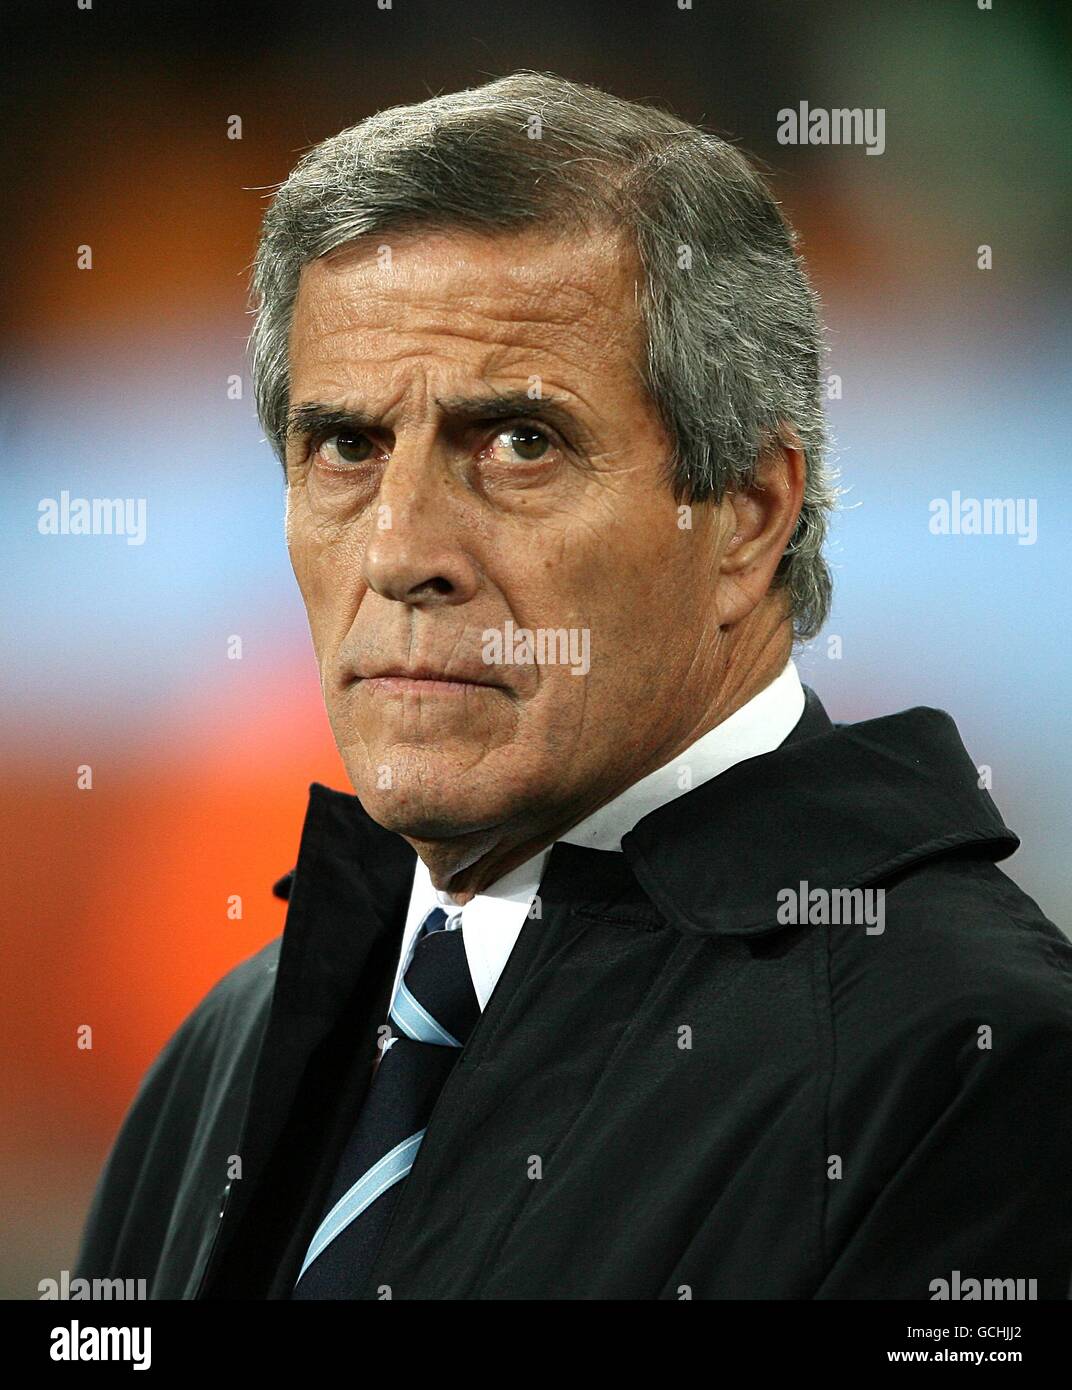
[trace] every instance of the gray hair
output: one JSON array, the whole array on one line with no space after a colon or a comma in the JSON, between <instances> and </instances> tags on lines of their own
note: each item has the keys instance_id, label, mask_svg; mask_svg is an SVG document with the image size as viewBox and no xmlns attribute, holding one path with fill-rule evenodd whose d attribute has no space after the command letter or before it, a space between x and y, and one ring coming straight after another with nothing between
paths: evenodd
<instances>
[{"instance_id":1,"label":"gray hair","mask_svg":"<svg viewBox=\"0 0 1072 1390\"><path fill-rule=\"evenodd\" d=\"M423 228L455 228L494 233L543 224L554 230L617 227L633 238L643 271L639 305L646 337L646 360L637 367L672 444L666 478L678 502L720 501L726 491L750 486L763 451L795 430L806 459L806 479L802 510L773 582L786 590L797 639L816 636L829 612L832 579L822 552L828 518L839 496L828 462L821 382L824 348L817 300L795 249L796 238L760 174L733 145L667 113L547 74L522 71L475 88L380 112L311 148L279 187L266 215L251 277L254 324L249 343L258 416L266 437L283 461L289 403L288 334L302 266L360 237Z\"/></svg>"}]
</instances>

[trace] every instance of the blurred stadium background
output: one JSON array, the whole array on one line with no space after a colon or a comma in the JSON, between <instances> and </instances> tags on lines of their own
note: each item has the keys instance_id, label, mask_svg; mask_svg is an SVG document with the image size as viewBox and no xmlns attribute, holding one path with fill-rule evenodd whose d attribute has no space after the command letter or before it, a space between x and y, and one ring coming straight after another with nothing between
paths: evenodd
<instances>
[{"instance_id":1,"label":"blurred stadium background","mask_svg":"<svg viewBox=\"0 0 1072 1390\"><path fill-rule=\"evenodd\" d=\"M847 497L831 543L838 592L830 624L797 662L836 719L857 720L924 703L952 711L975 762L992 769L994 799L1025 845L1005 867L1066 930L1070 915L1069 586L1072 503L1068 458L1069 264L1068 11L1060 7L832 0L584 3L580 0L420 0L197 4L7 0L3 278L10 310L2 389L2 508L8 597L3 675L3 1240L0 1297L37 1297L37 1282L71 1266L94 1180L140 1077L172 1030L225 970L282 930L283 908L269 887L292 864L310 780L347 785L326 724L302 610L283 549L281 476L255 422L244 355L246 275L266 194L307 146L377 109L532 66L661 103L732 137L766 161L823 299L842 398L829 406ZM73 496L148 498L148 541L39 535L38 502L66 490ZM812 106L886 108L886 151L777 145L777 111L805 100ZM928 503L952 494L1038 499L1038 539L930 535ZM76 1048L77 1026L93 1025L93 1050ZM75 787L80 764L93 766L93 791ZM993 246L993 270L976 268L979 245ZM92 245L93 270L75 268L81 244ZM243 896L243 919L227 919L230 894ZM243 637L243 660L226 658L232 634ZM242 116L242 140L226 138L230 116Z\"/></svg>"}]
</instances>

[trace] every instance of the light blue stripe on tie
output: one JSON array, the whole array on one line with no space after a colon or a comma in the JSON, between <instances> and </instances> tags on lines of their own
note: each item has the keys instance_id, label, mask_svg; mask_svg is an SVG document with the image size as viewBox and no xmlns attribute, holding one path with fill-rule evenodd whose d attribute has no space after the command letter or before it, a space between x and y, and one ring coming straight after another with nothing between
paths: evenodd
<instances>
[{"instance_id":1,"label":"light blue stripe on tie","mask_svg":"<svg viewBox=\"0 0 1072 1390\"><path fill-rule=\"evenodd\" d=\"M422 1129L399 1144L368 1170L363 1176L336 1204L324 1219L314 1235L298 1277L299 1281L310 1265L338 1234L391 1186L407 1176L413 1165L417 1152L426 1130Z\"/></svg>"},{"instance_id":2,"label":"light blue stripe on tie","mask_svg":"<svg viewBox=\"0 0 1072 1390\"><path fill-rule=\"evenodd\" d=\"M402 980L399 985L390 1014L391 1019L405 1035L416 1041L461 1049L462 1044L436 1021L434 1017L423 1007Z\"/></svg>"}]
</instances>

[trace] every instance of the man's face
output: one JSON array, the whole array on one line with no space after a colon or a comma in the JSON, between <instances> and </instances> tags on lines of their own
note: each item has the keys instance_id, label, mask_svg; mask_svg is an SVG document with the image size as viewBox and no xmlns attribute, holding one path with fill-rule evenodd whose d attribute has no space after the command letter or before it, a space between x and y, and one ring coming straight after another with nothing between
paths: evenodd
<instances>
[{"instance_id":1,"label":"man's face","mask_svg":"<svg viewBox=\"0 0 1072 1390\"><path fill-rule=\"evenodd\" d=\"M414 839L440 839L501 826L565 827L674 754L707 703L703 690L718 643L714 572L726 525L717 508L695 507L686 526L664 478L669 445L637 373L644 354L633 259L614 238L557 241L529 233L493 238L436 232L391 239L390 265L376 245L354 247L303 270L291 333L290 407L301 427L288 438L288 545L308 613L330 722L354 789L374 820Z\"/></svg>"}]
</instances>

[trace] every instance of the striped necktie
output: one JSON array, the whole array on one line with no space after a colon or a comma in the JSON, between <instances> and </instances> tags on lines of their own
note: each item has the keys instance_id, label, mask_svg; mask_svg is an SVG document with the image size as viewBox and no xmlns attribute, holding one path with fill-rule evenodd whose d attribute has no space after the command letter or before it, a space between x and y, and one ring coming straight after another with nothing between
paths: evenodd
<instances>
[{"instance_id":1,"label":"striped necktie","mask_svg":"<svg viewBox=\"0 0 1072 1390\"><path fill-rule=\"evenodd\" d=\"M468 968L461 926L453 927L442 909L436 907L424 919L408 966L396 992L390 1012L393 1035L384 1048L327 1197L321 1222L311 1239L292 1299L351 1299L360 1297L385 1235L404 1180L411 1169L438 1095L481 1013Z\"/></svg>"}]
</instances>

